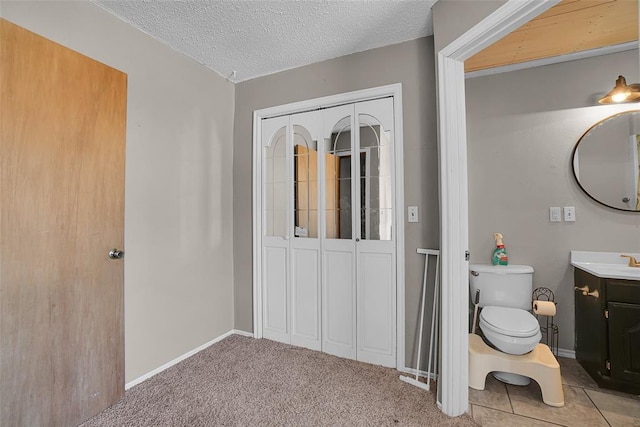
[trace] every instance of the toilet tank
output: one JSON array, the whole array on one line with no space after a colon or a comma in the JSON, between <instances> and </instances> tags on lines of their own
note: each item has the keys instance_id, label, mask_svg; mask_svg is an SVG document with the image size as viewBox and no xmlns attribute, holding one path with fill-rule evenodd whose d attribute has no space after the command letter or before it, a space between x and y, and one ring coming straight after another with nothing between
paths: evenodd
<instances>
[{"instance_id":1,"label":"toilet tank","mask_svg":"<svg viewBox=\"0 0 640 427\"><path fill-rule=\"evenodd\" d=\"M476 290L480 290L480 307L489 306L494 306L519 308L531 311L533 284L533 267L522 265L510 265L504 266L496 265L470 264L469 269L470 291L471 302L475 303Z\"/></svg>"}]
</instances>

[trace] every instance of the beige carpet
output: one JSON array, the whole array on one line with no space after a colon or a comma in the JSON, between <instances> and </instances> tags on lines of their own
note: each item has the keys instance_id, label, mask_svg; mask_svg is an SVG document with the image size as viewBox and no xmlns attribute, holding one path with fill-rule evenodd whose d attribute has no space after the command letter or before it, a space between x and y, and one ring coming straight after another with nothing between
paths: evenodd
<instances>
[{"instance_id":1,"label":"beige carpet","mask_svg":"<svg viewBox=\"0 0 640 427\"><path fill-rule=\"evenodd\" d=\"M438 410L435 403L434 390L430 393L400 381L396 370L367 364L266 340L260 340L234 335L214 345L128 390L121 401L86 422L82 426L375 426L475 426L470 417L449 418Z\"/></svg>"}]
</instances>

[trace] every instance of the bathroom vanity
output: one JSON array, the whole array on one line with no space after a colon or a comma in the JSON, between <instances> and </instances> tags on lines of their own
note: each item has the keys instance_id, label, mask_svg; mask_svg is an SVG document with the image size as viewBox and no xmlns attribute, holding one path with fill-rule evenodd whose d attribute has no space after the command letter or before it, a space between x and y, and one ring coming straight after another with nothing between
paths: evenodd
<instances>
[{"instance_id":1,"label":"bathroom vanity","mask_svg":"<svg viewBox=\"0 0 640 427\"><path fill-rule=\"evenodd\" d=\"M610 253L571 251L571 263L574 267L575 319L575 341L576 359L596 382L602 387L640 395L640 267L628 267L629 259L620 257L621 253Z\"/></svg>"}]
</instances>

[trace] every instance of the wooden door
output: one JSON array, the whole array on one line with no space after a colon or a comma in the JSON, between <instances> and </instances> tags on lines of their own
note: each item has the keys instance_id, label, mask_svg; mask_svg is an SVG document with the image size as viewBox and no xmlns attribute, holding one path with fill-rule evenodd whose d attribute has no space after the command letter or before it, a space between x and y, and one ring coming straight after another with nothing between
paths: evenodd
<instances>
[{"instance_id":1,"label":"wooden door","mask_svg":"<svg viewBox=\"0 0 640 427\"><path fill-rule=\"evenodd\" d=\"M0 115L0 426L76 425L118 400L124 391L123 298L123 261L108 259L109 249L123 247L123 212L126 97L126 75L120 72L25 30L5 20L0 20Z\"/></svg>"}]
</instances>

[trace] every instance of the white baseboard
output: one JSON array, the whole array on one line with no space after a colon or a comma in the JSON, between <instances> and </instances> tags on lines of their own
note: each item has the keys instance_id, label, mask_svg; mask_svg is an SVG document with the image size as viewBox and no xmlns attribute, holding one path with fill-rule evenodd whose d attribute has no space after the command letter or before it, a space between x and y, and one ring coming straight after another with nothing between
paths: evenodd
<instances>
[{"instance_id":1,"label":"white baseboard","mask_svg":"<svg viewBox=\"0 0 640 427\"><path fill-rule=\"evenodd\" d=\"M253 338L255 334L247 332L233 329L194 349L174 359L151 371L125 384L125 390L127 390L178 363L190 357L216 343L234 334Z\"/></svg>"},{"instance_id":2,"label":"white baseboard","mask_svg":"<svg viewBox=\"0 0 640 427\"><path fill-rule=\"evenodd\" d=\"M231 334L234 334L252 338L256 338L255 337L254 333L235 329L231 331Z\"/></svg>"},{"instance_id":3,"label":"white baseboard","mask_svg":"<svg viewBox=\"0 0 640 427\"><path fill-rule=\"evenodd\" d=\"M254 338L254 333L235 329L229 331L198 347L174 359L151 371L125 384L125 391L136 385L146 380L176 364L190 357L216 343L234 334L247 337ZM566 349L558 348L558 356L575 359L575 351ZM405 367L399 372L415 376L417 369ZM427 372L419 369L418 375L424 378L427 378ZM437 380L438 375L431 372L430 377L433 380Z\"/></svg>"},{"instance_id":4,"label":"white baseboard","mask_svg":"<svg viewBox=\"0 0 640 427\"><path fill-rule=\"evenodd\" d=\"M566 349L558 348L558 356L561 357L569 358L574 359L576 358L575 351Z\"/></svg>"}]
</instances>

